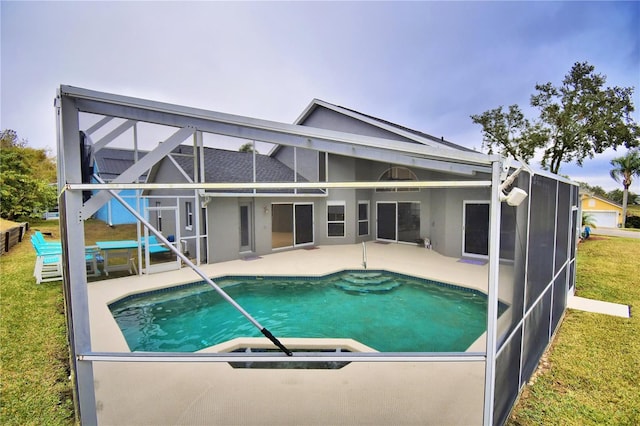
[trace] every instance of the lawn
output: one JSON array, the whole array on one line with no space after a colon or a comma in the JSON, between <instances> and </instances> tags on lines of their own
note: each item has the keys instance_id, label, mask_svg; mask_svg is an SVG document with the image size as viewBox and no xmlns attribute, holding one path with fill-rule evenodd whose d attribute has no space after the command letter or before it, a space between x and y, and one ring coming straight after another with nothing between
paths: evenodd
<instances>
[{"instance_id":1,"label":"lawn","mask_svg":"<svg viewBox=\"0 0 640 426\"><path fill-rule=\"evenodd\" d=\"M74 424L73 413L72 388L69 378L65 317L61 287L59 282L36 285L32 274L36 254L26 238L8 253L0 257L0 304L2 319L0 323L1 397L1 424L6 425L63 425ZM35 228L58 233L58 220L31 224Z\"/></svg>"},{"instance_id":2,"label":"lawn","mask_svg":"<svg viewBox=\"0 0 640 426\"><path fill-rule=\"evenodd\" d=\"M32 274L36 255L27 238L8 253L0 257L0 310L2 319L0 323L0 372L2 379L0 386L0 423L4 425L73 425L74 420L71 382L69 378L67 340L61 282L52 282L36 285ZM98 240L127 239L135 238L135 225L126 225L110 228L101 221L86 221L85 236L88 245ZM38 230L52 235L46 239L58 239L60 235L58 220L31 222L30 231Z\"/></svg>"},{"instance_id":3,"label":"lawn","mask_svg":"<svg viewBox=\"0 0 640 426\"><path fill-rule=\"evenodd\" d=\"M640 240L597 237L579 245L577 295L633 305L634 313L631 320L569 310L558 334L531 386L527 386L508 423L514 425L560 424L564 425L603 424L640 425L640 390L637 383L640 372L640 320L636 312L640 304ZM61 287L59 282L36 285L32 275L35 255L29 243L22 243L0 258L0 306L2 317L0 324L0 371L2 378L0 390L0 420L3 425L43 424L50 425L70 425L74 423L71 382L69 378L67 349ZM135 238L135 227L130 225L110 228L101 222L88 221L85 229L87 245L99 240ZM53 233L51 238L59 238L58 221L32 222L30 229Z\"/></svg>"},{"instance_id":4,"label":"lawn","mask_svg":"<svg viewBox=\"0 0 640 426\"><path fill-rule=\"evenodd\" d=\"M637 311L640 307L640 240L623 238L598 238L579 244L578 257L577 295L584 297L631 305L632 317L627 319L572 310L568 310L559 332L532 384L526 387L507 424L513 425L532 425L547 424L570 425L640 425L640 318Z\"/></svg>"}]
</instances>

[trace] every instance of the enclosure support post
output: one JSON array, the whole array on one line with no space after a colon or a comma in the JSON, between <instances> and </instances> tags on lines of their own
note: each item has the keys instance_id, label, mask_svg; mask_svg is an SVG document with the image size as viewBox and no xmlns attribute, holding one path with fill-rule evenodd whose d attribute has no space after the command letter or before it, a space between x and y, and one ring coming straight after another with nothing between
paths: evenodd
<instances>
[{"instance_id":1,"label":"enclosure support post","mask_svg":"<svg viewBox=\"0 0 640 426\"><path fill-rule=\"evenodd\" d=\"M97 425L97 415L92 362L77 359L77 354L91 352L91 345L85 255L84 229L83 225L84 219L81 214L82 202L82 191L64 191L59 198L61 239L63 251L63 287L70 351L70 359L75 388L74 401L76 405L77 417L83 425ZM57 99L61 102L58 160L63 166L59 169L63 174L57 177L61 184L82 182L78 108L73 99L62 96Z\"/></svg>"},{"instance_id":2,"label":"enclosure support post","mask_svg":"<svg viewBox=\"0 0 640 426\"><path fill-rule=\"evenodd\" d=\"M486 348L485 379L484 412L483 425L488 426L493 425L493 414L495 390L495 381L497 326L498 298L499 261L500 247L500 222L501 218L500 183L501 163L495 160L492 165L492 175L491 198L489 226L489 252L488 290Z\"/></svg>"}]
</instances>

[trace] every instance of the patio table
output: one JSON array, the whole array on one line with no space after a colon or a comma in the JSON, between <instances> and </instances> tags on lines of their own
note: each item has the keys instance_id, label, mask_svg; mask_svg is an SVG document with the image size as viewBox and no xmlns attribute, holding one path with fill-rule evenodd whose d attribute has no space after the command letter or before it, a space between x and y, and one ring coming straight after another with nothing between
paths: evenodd
<instances>
[{"instance_id":1,"label":"patio table","mask_svg":"<svg viewBox=\"0 0 640 426\"><path fill-rule=\"evenodd\" d=\"M104 271L107 276L111 272L128 270L131 275L135 270L137 274L135 263L132 255L132 251L138 248L138 242L134 240L120 240L118 241L102 241L96 242L96 244L103 254L104 260ZM109 259L117 259L125 258L126 262L124 263L111 264Z\"/></svg>"}]
</instances>

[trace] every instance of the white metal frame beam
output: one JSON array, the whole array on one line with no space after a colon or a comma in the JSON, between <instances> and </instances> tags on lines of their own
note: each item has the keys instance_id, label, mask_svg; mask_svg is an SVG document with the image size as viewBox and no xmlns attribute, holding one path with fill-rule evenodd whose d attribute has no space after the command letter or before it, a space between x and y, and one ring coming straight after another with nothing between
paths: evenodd
<instances>
[{"instance_id":1,"label":"white metal frame beam","mask_svg":"<svg viewBox=\"0 0 640 426\"><path fill-rule=\"evenodd\" d=\"M79 109L86 112L177 127L194 126L200 131L277 144L313 149L341 155L354 156L389 162L389 156L395 153L398 157L397 163L447 172L463 174L472 174L476 172L491 173L490 164L500 157L477 153L422 146L414 143L396 141L304 126L281 123L168 104L146 100L98 92L62 85L61 90L65 95L75 98ZM363 151L356 152L359 147ZM369 157L374 152L378 154Z\"/></svg>"},{"instance_id":2,"label":"white metal frame beam","mask_svg":"<svg viewBox=\"0 0 640 426\"><path fill-rule=\"evenodd\" d=\"M98 140L99 141L94 141L93 146L94 154L103 148L115 139L121 135L136 124L136 121L132 120L127 120L116 128L103 137Z\"/></svg>"},{"instance_id":3,"label":"white metal frame beam","mask_svg":"<svg viewBox=\"0 0 640 426\"><path fill-rule=\"evenodd\" d=\"M347 182L257 182L235 183L131 183L120 183L114 180L109 183L99 184L76 184L70 183L64 186L70 190L114 190L137 189L147 190L162 189L173 189L194 190L198 189L213 190L240 189L257 189L261 190L272 189L323 189L327 188L346 189L368 189L391 188L469 188L488 187L492 185L491 180L463 181L371 181Z\"/></svg>"},{"instance_id":4,"label":"white metal frame beam","mask_svg":"<svg viewBox=\"0 0 640 426\"><path fill-rule=\"evenodd\" d=\"M130 183L136 181L141 175L145 173L155 164L160 161L189 136L193 135L196 129L192 127L185 127L180 129L137 162L135 163L111 182L114 183ZM89 218L105 203L113 196L108 191L102 191L97 194L94 194L84 205L80 210L80 218ZM93 190L115 189L117 188L107 188L102 184L94 185ZM137 186L130 189L135 189L139 186Z\"/></svg>"}]
</instances>

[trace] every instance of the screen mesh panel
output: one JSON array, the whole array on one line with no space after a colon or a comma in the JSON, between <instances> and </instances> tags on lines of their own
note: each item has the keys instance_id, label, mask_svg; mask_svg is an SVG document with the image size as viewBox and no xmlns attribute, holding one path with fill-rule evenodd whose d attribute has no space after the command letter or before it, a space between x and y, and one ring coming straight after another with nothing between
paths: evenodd
<instances>
[{"instance_id":1,"label":"screen mesh panel","mask_svg":"<svg viewBox=\"0 0 640 426\"><path fill-rule=\"evenodd\" d=\"M567 276L568 266L563 268L560 274L555 279L553 293L553 302L552 323L551 334L555 331L566 307L567 297Z\"/></svg>"},{"instance_id":2,"label":"screen mesh panel","mask_svg":"<svg viewBox=\"0 0 640 426\"><path fill-rule=\"evenodd\" d=\"M569 227L571 211L570 198L571 197L569 185L564 183L558 182L558 195L556 221L556 233L555 272L556 273L562 268L568 257L568 250L570 230Z\"/></svg>"},{"instance_id":3,"label":"screen mesh panel","mask_svg":"<svg viewBox=\"0 0 640 426\"><path fill-rule=\"evenodd\" d=\"M518 394L520 381L519 380L519 375L514 373L519 371L520 365L522 334L521 326L513 335L497 358L496 361L496 373L494 405L494 424L499 425L504 423Z\"/></svg>"},{"instance_id":4,"label":"screen mesh panel","mask_svg":"<svg viewBox=\"0 0 640 426\"><path fill-rule=\"evenodd\" d=\"M546 286L551 282L553 275L555 232L556 194L557 182L552 179L537 175L533 176L531 190L531 204L529 238L529 255L528 278L526 307L530 308L532 303L538 298Z\"/></svg>"},{"instance_id":5,"label":"screen mesh panel","mask_svg":"<svg viewBox=\"0 0 640 426\"><path fill-rule=\"evenodd\" d=\"M551 292L549 291L544 295L540 301L531 311L529 315L525 318L523 356L523 361L521 375L521 380L524 384L536 369L538 362L548 343L549 339L549 331L551 304Z\"/></svg>"}]
</instances>

